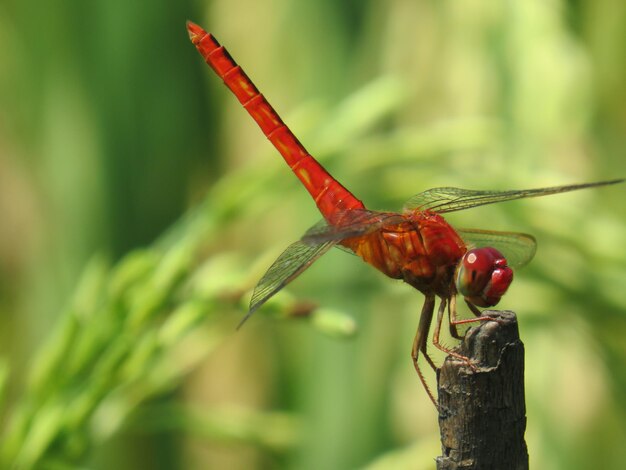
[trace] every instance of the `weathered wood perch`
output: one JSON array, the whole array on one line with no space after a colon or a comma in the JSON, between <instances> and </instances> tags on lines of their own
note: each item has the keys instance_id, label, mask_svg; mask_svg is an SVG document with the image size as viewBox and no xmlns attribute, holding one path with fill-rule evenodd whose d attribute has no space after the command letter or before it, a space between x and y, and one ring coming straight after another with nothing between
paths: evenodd
<instances>
[{"instance_id":1,"label":"weathered wood perch","mask_svg":"<svg viewBox=\"0 0 626 470\"><path fill-rule=\"evenodd\" d=\"M528 454L524 436L526 424L524 388L524 347L519 337L517 321L514 313L507 311L485 311L484 315L497 318L498 322L484 322L470 329L458 349L459 353L470 358L477 368L473 371L467 364L451 356L447 357L438 375L439 420L443 455L437 458L437 470L503 470L528 470Z\"/></svg>"}]
</instances>

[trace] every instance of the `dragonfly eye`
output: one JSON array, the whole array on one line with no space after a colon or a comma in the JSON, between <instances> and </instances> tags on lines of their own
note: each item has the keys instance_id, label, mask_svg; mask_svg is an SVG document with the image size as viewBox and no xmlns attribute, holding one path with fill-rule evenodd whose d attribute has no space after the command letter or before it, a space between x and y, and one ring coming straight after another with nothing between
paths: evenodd
<instances>
[{"instance_id":1,"label":"dragonfly eye","mask_svg":"<svg viewBox=\"0 0 626 470\"><path fill-rule=\"evenodd\" d=\"M513 272L507 265L507 261L499 251L490 247L468 250L460 261L456 276L456 290L465 297L467 301L480 307L489 307L497 304L508 288L513 278Z\"/></svg>"}]
</instances>

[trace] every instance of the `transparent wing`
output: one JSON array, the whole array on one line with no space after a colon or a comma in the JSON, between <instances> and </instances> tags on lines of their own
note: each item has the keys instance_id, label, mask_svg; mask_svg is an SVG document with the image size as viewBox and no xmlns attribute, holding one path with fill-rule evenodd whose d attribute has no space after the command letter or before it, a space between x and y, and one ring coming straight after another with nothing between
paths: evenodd
<instances>
[{"instance_id":1,"label":"transparent wing","mask_svg":"<svg viewBox=\"0 0 626 470\"><path fill-rule=\"evenodd\" d=\"M360 235L357 230L348 229L344 232L340 231L334 226L329 226L326 220L322 219L305 233L301 239L303 243L311 245L317 245L329 242L333 242L333 246L349 254L356 255L353 251L348 248L338 244L341 240L355 236Z\"/></svg>"},{"instance_id":2,"label":"transparent wing","mask_svg":"<svg viewBox=\"0 0 626 470\"><path fill-rule=\"evenodd\" d=\"M288 247L276 260L271 266L258 283L255 288L250 302L249 311L239 324L238 328L261 306L274 295L303 272L316 260L336 244L336 241L329 241L319 244L309 244L299 240Z\"/></svg>"},{"instance_id":3,"label":"transparent wing","mask_svg":"<svg viewBox=\"0 0 626 470\"><path fill-rule=\"evenodd\" d=\"M489 191L469 190L451 187L434 188L418 194L407 201L404 206L404 211L421 210L430 210L440 213L450 212L498 202L531 197L536 197L582 189L619 183L624 179L599 182L533 189L501 191Z\"/></svg>"},{"instance_id":4,"label":"transparent wing","mask_svg":"<svg viewBox=\"0 0 626 470\"><path fill-rule=\"evenodd\" d=\"M369 234L385 226L401 223L406 220L400 214L380 212L359 209L347 211L336 225L329 225L324 220L314 226L306 232L302 239L305 243L316 244L323 243L329 241L340 241L349 238Z\"/></svg>"},{"instance_id":5,"label":"transparent wing","mask_svg":"<svg viewBox=\"0 0 626 470\"><path fill-rule=\"evenodd\" d=\"M524 266L534 257L536 250L536 239L531 235L513 232L502 232L473 229L456 229L470 249L482 247L491 247L495 248L503 254L507 260L509 266L516 268Z\"/></svg>"}]
</instances>

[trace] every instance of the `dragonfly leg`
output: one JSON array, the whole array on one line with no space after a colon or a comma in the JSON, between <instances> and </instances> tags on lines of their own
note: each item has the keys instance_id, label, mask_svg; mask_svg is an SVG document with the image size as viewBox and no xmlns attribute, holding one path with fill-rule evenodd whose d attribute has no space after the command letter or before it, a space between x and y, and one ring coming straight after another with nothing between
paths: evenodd
<instances>
[{"instance_id":1,"label":"dragonfly leg","mask_svg":"<svg viewBox=\"0 0 626 470\"><path fill-rule=\"evenodd\" d=\"M494 321L499 322L499 320L487 316L483 316L482 312L474 305L467 301L465 302L476 317L473 318L458 320L456 306L456 299L454 295L449 299L448 308L450 334L454 339L464 339L458 332L457 326L475 322L490 321ZM442 345L439 340L442 319L445 309L445 299L443 299L439 308L433 338L433 344L439 349L445 353L466 362L469 367L475 371L476 367L472 364L470 359Z\"/></svg>"},{"instance_id":2,"label":"dragonfly leg","mask_svg":"<svg viewBox=\"0 0 626 470\"><path fill-rule=\"evenodd\" d=\"M457 322L456 295L452 295L449 300L448 304L448 308L449 326L450 335L455 339L461 340L463 337L463 335L459 334L457 327Z\"/></svg>"},{"instance_id":3,"label":"dragonfly leg","mask_svg":"<svg viewBox=\"0 0 626 470\"><path fill-rule=\"evenodd\" d=\"M482 316L482 312L473 304L469 302L466 300L465 302L469 308L476 317L480 317Z\"/></svg>"},{"instance_id":4,"label":"dragonfly leg","mask_svg":"<svg viewBox=\"0 0 626 470\"><path fill-rule=\"evenodd\" d=\"M432 295L427 295L421 312L420 319L412 348L411 355L416 372L422 384L433 404L437 407L437 402L427 383L418 363L419 352L422 351L423 355L430 366L437 372L437 368L427 352L426 347L428 334L432 321L435 303L435 297Z\"/></svg>"},{"instance_id":5,"label":"dragonfly leg","mask_svg":"<svg viewBox=\"0 0 626 470\"><path fill-rule=\"evenodd\" d=\"M447 299L442 298L438 311L437 316L433 338L433 343L437 348L445 353L454 357L466 363L472 370L477 371L476 367L471 361L468 357L464 356L445 346L440 343L440 336L441 326L446 309L447 303ZM473 322L479 319L471 319ZM456 316L456 312L452 315ZM452 324L452 320L450 323Z\"/></svg>"},{"instance_id":6,"label":"dragonfly leg","mask_svg":"<svg viewBox=\"0 0 626 470\"><path fill-rule=\"evenodd\" d=\"M494 318L488 316L484 316L480 310L477 307L466 300L466 303L472 312L476 317L474 318L465 319L461 320L457 320L456 312L455 310L453 315L452 315L450 323L454 325L461 325L475 322L490 321L500 322L500 319Z\"/></svg>"},{"instance_id":7,"label":"dragonfly leg","mask_svg":"<svg viewBox=\"0 0 626 470\"><path fill-rule=\"evenodd\" d=\"M456 297L452 296L450 299L448 308L449 314L450 324L449 324L451 336L456 339L463 339L463 335L459 334L457 327L459 325L482 321L494 321L498 322L500 320L490 317L484 316L480 310L474 305L467 301L465 301L468 306L476 318L458 320L456 305Z\"/></svg>"}]
</instances>

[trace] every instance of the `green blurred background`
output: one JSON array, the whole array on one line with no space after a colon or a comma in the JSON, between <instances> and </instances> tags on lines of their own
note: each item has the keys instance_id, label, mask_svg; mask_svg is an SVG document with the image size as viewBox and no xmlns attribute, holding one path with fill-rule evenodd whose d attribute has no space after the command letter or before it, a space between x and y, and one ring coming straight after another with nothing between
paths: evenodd
<instances>
[{"instance_id":1,"label":"green blurred background","mask_svg":"<svg viewBox=\"0 0 626 470\"><path fill-rule=\"evenodd\" d=\"M278 253L319 218L313 203L244 111L203 62L187 38L184 21L191 18L219 37L316 158L372 209L397 209L413 194L434 186L500 189L548 186L626 176L626 113L626 8L614 0L528 1L296 1L274 0L37 2L5 0L0 4L0 339L4 434L12 437L0 459L56 468L261 468L326 469L371 468L433 468L433 459L440 454L436 413L415 376L409 354L423 296L406 285L387 279L347 253L330 252L236 334L233 327L245 311L246 294ZM534 200L505 203L451 215L450 221L458 226L528 232L537 236L537 258L523 270L499 307L516 311L526 349L527 440L533 469L621 468L626 458L626 247L625 189L622 185ZM137 321L109 383L94 385L100 361L121 338L134 303L118 302L114 269L147 254L155 257L192 240L194 256L166 289L158 281L141 288L142 299L159 294L150 325ZM199 306L193 324L171 342L135 355L132 342L158 337L191 298ZM299 300L311 300L321 307L310 321L284 320ZM72 425L62 420L87 394L94 398ZM47 372L37 375L50 350L65 351ZM86 357L79 380L68 365L75 356ZM116 312L119 329L102 327L106 312ZM73 330L61 349L63 325L73 315ZM74 301L87 313L105 304L99 315L75 315ZM154 357L168 366L152 368ZM359 330L351 336L351 316Z\"/></svg>"}]
</instances>

